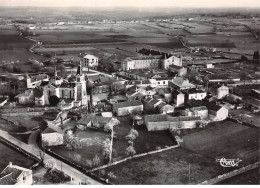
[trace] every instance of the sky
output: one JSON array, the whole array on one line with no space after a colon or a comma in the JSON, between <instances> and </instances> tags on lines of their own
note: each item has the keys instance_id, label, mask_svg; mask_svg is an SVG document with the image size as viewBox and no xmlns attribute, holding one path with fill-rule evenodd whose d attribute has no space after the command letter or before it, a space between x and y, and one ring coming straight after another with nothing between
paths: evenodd
<instances>
[{"instance_id":1,"label":"sky","mask_svg":"<svg viewBox=\"0 0 260 188\"><path fill-rule=\"evenodd\" d=\"M233 7L251 7L260 8L260 0L0 0L0 6L28 6L51 7L107 7L122 7L126 6L141 7L177 7L198 8L209 8L222 7L226 8Z\"/></svg>"}]
</instances>

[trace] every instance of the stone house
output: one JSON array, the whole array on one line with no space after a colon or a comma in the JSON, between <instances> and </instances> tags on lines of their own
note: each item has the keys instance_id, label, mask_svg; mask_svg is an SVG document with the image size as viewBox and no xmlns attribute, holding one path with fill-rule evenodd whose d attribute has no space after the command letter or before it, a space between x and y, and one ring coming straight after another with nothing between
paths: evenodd
<instances>
[{"instance_id":1,"label":"stone house","mask_svg":"<svg viewBox=\"0 0 260 188\"><path fill-rule=\"evenodd\" d=\"M16 98L18 103L21 104L30 104L34 102L34 94L33 89L28 89L23 92L25 93L21 93L14 97Z\"/></svg>"},{"instance_id":2,"label":"stone house","mask_svg":"<svg viewBox=\"0 0 260 188\"><path fill-rule=\"evenodd\" d=\"M176 74L181 77L183 77L187 75L187 68L179 66L174 65L170 65L169 67L169 71Z\"/></svg>"},{"instance_id":3,"label":"stone house","mask_svg":"<svg viewBox=\"0 0 260 188\"><path fill-rule=\"evenodd\" d=\"M168 88L162 88L158 90L158 94L163 96L166 102L168 103L172 101L172 94L170 89Z\"/></svg>"},{"instance_id":4,"label":"stone house","mask_svg":"<svg viewBox=\"0 0 260 188\"><path fill-rule=\"evenodd\" d=\"M208 107L209 115L213 116L213 120L218 121L225 120L228 116L228 109L227 109L224 107L222 107L211 102L209 103L206 104L207 109Z\"/></svg>"},{"instance_id":5,"label":"stone house","mask_svg":"<svg viewBox=\"0 0 260 188\"><path fill-rule=\"evenodd\" d=\"M45 146L52 146L63 145L64 143L64 133L60 131L59 132L48 127L41 133L41 135L42 145Z\"/></svg>"},{"instance_id":6,"label":"stone house","mask_svg":"<svg viewBox=\"0 0 260 188\"><path fill-rule=\"evenodd\" d=\"M82 66L85 67L95 68L97 67L99 62L98 61L98 57L97 57L93 55L88 54L84 56L81 61L82 61Z\"/></svg>"},{"instance_id":7,"label":"stone house","mask_svg":"<svg viewBox=\"0 0 260 188\"><path fill-rule=\"evenodd\" d=\"M40 88L35 88L34 91L34 97L35 97L34 101L36 106L44 106L45 104L44 95L43 94L43 90Z\"/></svg>"},{"instance_id":8,"label":"stone house","mask_svg":"<svg viewBox=\"0 0 260 188\"><path fill-rule=\"evenodd\" d=\"M171 89L176 90L184 90L192 88L195 88L196 86L190 83L189 80L185 79L181 77L177 77L173 79L171 80L173 81L169 81L169 85L168 85Z\"/></svg>"},{"instance_id":9,"label":"stone house","mask_svg":"<svg viewBox=\"0 0 260 188\"><path fill-rule=\"evenodd\" d=\"M169 128L172 129L192 129L197 127L197 122L201 122L201 118L198 116L180 116L178 117L168 117L169 123Z\"/></svg>"},{"instance_id":10,"label":"stone house","mask_svg":"<svg viewBox=\"0 0 260 188\"><path fill-rule=\"evenodd\" d=\"M198 107L195 107L187 109L186 108L183 112L185 117L186 116L198 116L202 119L208 119L208 110L206 106L202 106Z\"/></svg>"},{"instance_id":11,"label":"stone house","mask_svg":"<svg viewBox=\"0 0 260 188\"><path fill-rule=\"evenodd\" d=\"M14 165L10 162L8 166L6 166L2 172L0 174L0 185L32 185L33 183L32 170L28 169L15 165Z\"/></svg>"},{"instance_id":12,"label":"stone house","mask_svg":"<svg viewBox=\"0 0 260 188\"><path fill-rule=\"evenodd\" d=\"M144 117L144 121L148 131L152 131L167 130L169 129L169 123L168 118L166 114L154 114L152 115L147 115Z\"/></svg>"},{"instance_id":13,"label":"stone house","mask_svg":"<svg viewBox=\"0 0 260 188\"><path fill-rule=\"evenodd\" d=\"M143 102L142 104L141 100L136 100L134 101L129 101L118 103L114 103L113 106L113 114L117 115L118 116L124 116L134 113L139 113L143 112Z\"/></svg>"},{"instance_id":14,"label":"stone house","mask_svg":"<svg viewBox=\"0 0 260 188\"><path fill-rule=\"evenodd\" d=\"M168 105L170 104L163 104L163 105L161 108L160 106L162 103L159 105L158 104L158 108L161 114L167 114L175 112L174 111L174 106Z\"/></svg>"},{"instance_id":15,"label":"stone house","mask_svg":"<svg viewBox=\"0 0 260 188\"><path fill-rule=\"evenodd\" d=\"M216 97L216 99L221 99L229 95L229 89L228 87L224 85L220 85L216 84L216 85L211 86L209 90L212 94L212 95Z\"/></svg>"},{"instance_id":16,"label":"stone house","mask_svg":"<svg viewBox=\"0 0 260 188\"><path fill-rule=\"evenodd\" d=\"M104 126L110 122L112 118L113 117L109 117L97 116L94 114L84 114L82 118L78 121L77 122L77 127L81 130L86 130L88 128L104 128Z\"/></svg>"},{"instance_id":17,"label":"stone house","mask_svg":"<svg viewBox=\"0 0 260 188\"><path fill-rule=\"evenodd\" d=\"M43 81L49 81L49 76L46 74L41 74L34 76L29 76L27 73L26 78L27 88L34 88L38 86L40 86Z\"/></svg>"}]
</instances>

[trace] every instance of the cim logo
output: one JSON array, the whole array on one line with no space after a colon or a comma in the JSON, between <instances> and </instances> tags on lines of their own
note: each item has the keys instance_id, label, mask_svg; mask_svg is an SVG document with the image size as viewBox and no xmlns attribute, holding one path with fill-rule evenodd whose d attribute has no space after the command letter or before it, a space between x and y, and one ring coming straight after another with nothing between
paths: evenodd
<instances>
[{"instance_id":1,"label":"cim logo","mask_svg":"<svg viewBox=\"0 0 260 188\"><path fill-rule=\"evenodd\" d=\"M234 167L238 166L239 162L243 161L238 158L236 159L226 159L223 157L220 159L216 159L217 163L218 161L222 167Z\"/></svg>"}]
</instances>

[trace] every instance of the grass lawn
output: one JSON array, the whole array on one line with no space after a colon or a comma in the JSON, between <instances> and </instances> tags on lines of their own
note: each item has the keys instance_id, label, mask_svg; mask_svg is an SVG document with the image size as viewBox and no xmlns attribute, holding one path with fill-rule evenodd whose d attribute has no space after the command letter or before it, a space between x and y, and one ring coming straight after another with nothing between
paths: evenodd
<instances>
[{"instance_id":1,"label":"grass lawn","mask_svg":"<svg viewBox=\"0 0 260 188\"><path fill-rule=\"evenodd\" d=\"M168 146L176 145L177 144L168 131L162 131L148 132L146 128L144 127L140 127L142 128L136 128L139 134L139 135L134 142L134 146L137 154L138 154L159 149ZM126 138L125 138L128 134L131 128L133 128L132 122L132 118L129 116L125 116L127 117L118 117L120 124L114 127L116 138L114 139L113 148L116 151L113 157L115 160L119 160L126 157L125 151L128 146L128 143Z\"/></svg>"},{"instance_id":2,"label":"grass lawn","mask_svg":"<svg viewBox=\"0 0 260 188\"><path fill-rule=\"evenodd\" d=\"M0 171L1 171L11 162L14 164L12 165L17 165L22 167L29 168L34 164L37 162L30 158L29 158L25 155L10 147L5 145L1 142L0 143L0 152L1 150L0 156L1 160L0 161Z\"/></svg>"},{"instance_id":3,"label":"grass lawn","mask_svg":"<svg viewBox=\"0 0 260 188\"><path fill-rule=\"evenodd\" d=\"M17 126L11 123L8 123L8 121L1 119L0 120L0 129L4 130L2 131L13 132L25 132L26 130L26 128L25 127Z\"/></svg>"},{"instance_id":4,"label":"grass lawn","mask_svg":"<svg viewBox=\"0 0 260 188\"><path fill-rule=\"evenodd\" d=\"M117 178L112 179L108 179L113 183L118 184L189 184L189 178L188 174L189 170L189 163L190 165L191 173L190 180L190 184L195 184L199 183L216 176L219 174L222 174L223 170L219 165L215 163L211 163L209 159L205 158L201 155L182 148L176 148L167 151L146 156L130 160L131 161L124 162L117 165L106 168L104 178L107 178L107 174L112 171ZM100 174L97 170L95 173Z\"/></svg>"},{"instance_id":5,"label":"grass lawn","mask_svg":"<svg viewBox=\"0 0 260 188\"><path fill-rule=\"evenodd\" d=\"M101 165L105 163L104 156L103 158L102 151L102 143L105 139L109 137L109 135L103 132L97 131L88 130L86 131L77 131L76 133L79 137L81 141L82 145L82 148L74 150L74 151L71 150L65 146L52 146L47 148L49 148L54 152L62 156L70 161L72 161L82 166L87 168L86 164L86 160L92 160L96 155L100 158L101 162Z\"/></svg>"},{"instance_id":6,"label":"grass lawn","mask_svg":"<svg viewBox=\"0 0 260 188\"><path fill-rule=\"evenodd\" d=\"M184 136L182 146L190 150L203 155L211 160L212 163L216 163L216 159L223 157L230 159L236 159L238 158L242 160L239 164L238 168L258 161L259 159L259 130L255 128L251 128L240 124L229 121L222 121L224 122L213 123L213 126L211 126L207 129L192 133Z\"/></svg>"}]
</instances>

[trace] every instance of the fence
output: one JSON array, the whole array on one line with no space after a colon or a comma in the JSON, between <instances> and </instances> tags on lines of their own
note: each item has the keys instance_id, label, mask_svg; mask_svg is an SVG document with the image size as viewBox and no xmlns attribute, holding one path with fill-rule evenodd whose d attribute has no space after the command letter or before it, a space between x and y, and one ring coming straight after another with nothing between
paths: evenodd
<instances>
[{"instance_id":1,"label":"fence","mask_svg":"<svg viewBox=\"0 0 260 188\"><path fill-rule=\"evenodd\" d=\"M125 162L132 159L141 157L156 153L157 153L165 151L176 148L180 146L179 143L176 145L165 148L157 150L144 153L139 154L125 158L121 160L105 165L104 165L100 167L95 168L88 171L88 172L92 172L98 170L99 170L112 166L116 165L120 163Z\"/></svg>"},{"instance_id":2,"label":"fence","mask_svg":"<svg viewBox=\"0 0 260 188\"><path fill-rule=\"evenodd\" d=\"M257 163L251 164L249 165L235 170L216 177L209 180L207 180L199 184L205 185L208 185L215 184L222 181L232 177L238 175L247 171L251 170L260 166L260 162L255 162Z\"/></svg>"}]
</instances>

